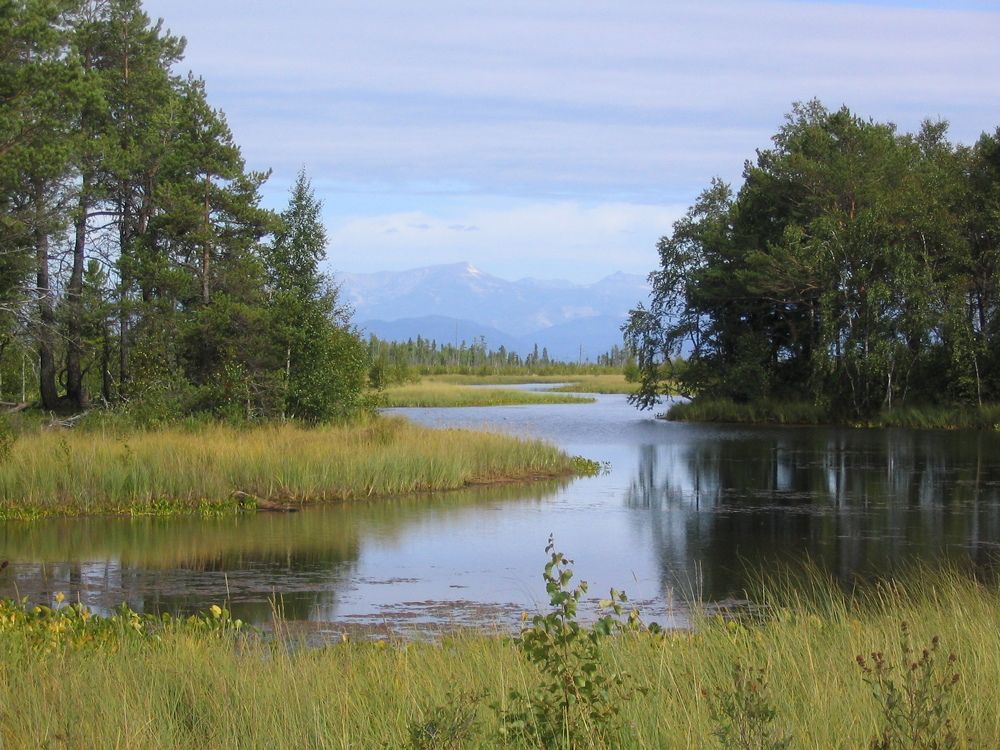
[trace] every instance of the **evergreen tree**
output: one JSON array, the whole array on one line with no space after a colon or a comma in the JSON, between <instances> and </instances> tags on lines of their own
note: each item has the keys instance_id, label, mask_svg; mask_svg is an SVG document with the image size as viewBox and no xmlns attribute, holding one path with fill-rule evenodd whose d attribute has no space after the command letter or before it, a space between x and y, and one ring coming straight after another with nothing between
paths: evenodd
<instances>
[{"instance_id":1,"label":"evergreen tree","mask_svg":"<svg viewBox=\"0 0 1000 750\"><path fill-rule=\"evenodd\" d=\"M322 204L316 197L304 170L301 170L292 188L288 207L281 215L281 226L267 255L274 332L284 353L284 415L314 422L349 416L358 410L368 370L366 347L350 327L348 309L339 303L337 287L320 272L319 264L325 257L327 239L321 216Z\"/></svg>"}]
</instances>

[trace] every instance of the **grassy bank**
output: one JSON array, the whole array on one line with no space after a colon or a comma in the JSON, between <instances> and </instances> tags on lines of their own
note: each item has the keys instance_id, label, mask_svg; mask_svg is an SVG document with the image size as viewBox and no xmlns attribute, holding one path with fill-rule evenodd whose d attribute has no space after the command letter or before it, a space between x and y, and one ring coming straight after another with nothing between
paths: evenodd
<instances>
[{"instance_id":1,"label":"grassy bank","mask_svg":"<svg viewBox=\"0 0 1000 750\"><path fill-rule=\"evenodd\" d=\"M0 705L0 742L4 747L341 748L538 748L534 719L527 721L528 739L516 737L510 691L531 696L545 717L545 676L511 639L468 634L433 643L346 643L319 649L288 649L245 636L220 608L188 621L155 622L124 612L115 620L84 619L78 611L24 610L9 604L0 607ZM916 694L916 719L948 719L956 744L909 743L890 747L994 747L1000 730L994 690L1000 678L1000 591L952 574L941 573L847 597L825 583L805 593L779 588L762 595L766 614L744 621L703 616L692 631L661 634L627 630L615 637L599 639L591 680L614 675L634 690L611 689L614 710L573 727L571 742L550 742L546 747L669 748L864 748L885 729L886 695L857 664L860 655L871 669L873 652L884 654L883 686L890 679L904 702ZM758 730L770 740L788 739L788 744L740 744L724 733L727 723ZM902 622L908 623L909 655L901 652ZM936 652L929 647L934 636L941 638Z\"/></svg>"},{"instance_id":2,"label":"grassy bank","mask_svg":"<svg viewBox=\"0 0 1000 750\"><path fill-rule=\"evenodd\" d=\"M448 407L497 406L539 404L590 403L594 400L583 397L518 390L486 388L477 388L456 384L440 382L422 382L388 388L382 393L382 404L387 407Z\"/></svg>"},{"instance_id":3,"label":"grassy bank","mask_svg":"<svg viewBox=\"0 0 1000 750\"><path fill-rule=\"evenodd\" d=\"M902 407L884 411L871 419L862 421L838 419L821 407L803 402L766 401L742 403L724 400L698 399L692 401L672 404L666 415L667 419L679 421L757 424L815 425L826 424L839 424L860 427L902 427L916 429L1000 429L1000 404L958 407L933 406L923 407Z\"/></svg>"},{"instance_id":4,"label":"grassy bank","mask_svg":"<svg viewBox=\"0 0 1000 750\"><path fill-rule=\"evenodd\" d=\"M557 392L611 394L631 394L635 389L635 384L627 382L623 373L600 373L598 374L536 375L527 374L521 375L430 375L421 379L422 384L436 384L445 383L453 385L507 385L531 383L536 384L548 384L552 386L548 391Z\"/></svg>"},{"instance_id":5,"label":"grassy bank","mask_svg":"<svg viewBox=\"0 0 1000 750\"><path fill-rule=\"evenodd\" d=\"M584 467L549 444L478 432L421 428L401 419L381 418L357 425L305 428L289 424L239 429L222 425L208 425L189 430L171 429L123 434L112 431L45 430L21 435L5 446L0 468L0 519L67 514L164 514L200 511L230 511L260 503L298 504L457 489L464 486L567 475Z\"/></svg>"}]
</instances>

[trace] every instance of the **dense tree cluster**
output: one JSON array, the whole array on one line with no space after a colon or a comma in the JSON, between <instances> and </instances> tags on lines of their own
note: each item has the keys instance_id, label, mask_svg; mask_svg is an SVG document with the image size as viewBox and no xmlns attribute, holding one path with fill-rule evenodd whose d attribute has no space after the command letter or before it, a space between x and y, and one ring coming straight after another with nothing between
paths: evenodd
<instances>
[{"instance_id":1,"label":"dense tree cluster","mask_svg":"<svg viewBox=\"0 0 1000 750\"><path fill-rule=\"evenodd\" d=\"M140 0L0 0L0 376L0 392L19 394L30 379L45 410L82 410L96 399L158 416L201 411L252 418L282 415L324 420L356 409L366 369L364 344L354 335L333 289L318 270L326 244L317 202L303 173L298 177L287 212L278 215L261 207L259 191L268 174L248 170L222 113L209 105L203 80L173 72L183 56L184 41L144 14Z\"/></svg>"},{"instance_id":2,"label":"dense tree cluster","mask_svg":"<svg viewBox=\"0 0 1000 750\"><path fill-rule=\"evenodd\" d=\"M970 147L949 143L946 123L927 121L917 134L899 134L893 125L861 119L845 108L833 112L815 101L795 106L770 147L745 164L744 182L738 192L715 180L659 244L660 268L651 274L651 303L633 310L624 332L638 355L643 387L635 402L650 407L669 382L687 395L747 401L771 399L810 401L834 415L862 417L903 404L979 403L1000 398L1000 129Z\"/></svg>"}]
</instances>

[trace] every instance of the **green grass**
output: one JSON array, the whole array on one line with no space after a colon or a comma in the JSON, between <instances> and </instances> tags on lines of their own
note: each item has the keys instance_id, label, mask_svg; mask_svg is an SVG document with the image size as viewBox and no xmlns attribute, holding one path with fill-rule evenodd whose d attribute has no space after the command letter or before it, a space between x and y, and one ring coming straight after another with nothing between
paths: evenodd
<instances>
[{"instance_id":1,"label":"green grass","mask_svg":"<svg viewBox=\"0 0 1000 750\"><path fill-rule=\"evenodd\" d=\"M498 739L499 722L489 704L503 705L510 689L531 693L538 684L538 673L508 638L466 632L433 642L349 642L322 648L287 648L245 635L220 610L186 621L158 622L123 614L117 620L80 622L79 614L32 613L7 604L0 608L0 743L3 747L268 748L409 748L411 728L457 708L476 719L469 738L460 743L423 747L521 748ZM810 589L777 586L759 593L765 615L743 621L703 615L691 631L626 634L606 641L600 659L610 672L629 675L642 692L620 707L621 723L607 748L715 748L712 704L731 687L734 664L763 669L767 685L762 695L775 711L774 727L792 736L791 748L866 748L881 728L880 708L854 659L879 651L898 662L901 622L908 622L915 647L940 636L943 662L949 651L957 655L950 715L962 747L994 747L1000 731L995 695L1000 676L1000 593L996 585L980 585L954 572L922 573L907 583L871 588L847 597L831 584L816 580Z\"/></svg>"},{"instance_id":2,"label":"green grass","mask_svg":"<svg viewBox=\"0 0 1000 750\"><path fill-rule=\"evenodd\" d=\"M592 403L593 399L583 397L525 391L488 388L476 388L455 384L439 382L422 382L422 383L390 387L382 395L383 405L387 407L455 407L542 404Z\"/></svg>"},{"instance_id":3,"label":"green grass","mask_svg":"<svg viewBox=\"0 0 1000 750\"><path fill-rule=\"evenodd\" d=\"M631 394L635 389L636 385L627 381L621 372L612 373L549 375L465 375L457 374L424 376L420 382L425 384L478 385L549 384L554 385L548 392L615 394Z\"/></svg>"},{"instance_id":4,"label":"green grass","mask_svg":"<svg viewBox=\"0 0 1000 750\"><path fill-rule=\"evenodd\" d=\"M883 412L872 422L872 426L882 426L905 427L919 429L957 429L964 428L975 429L1000 430L1000 404L985 404L980 407L971 406L961 407L902 407Z\"/></svg>"},{"instance_id":5,"label":"green grass","mask_svg":"<svg viewBox=\"0 0 1000 750\"><path fill-rule=\"evenodd\" d=\"M900 427L916 429L1000 429L1000 405L992 404L980 406L905 406L883 411L869 420L847 420L834 418L823 408L806 402L788 401L764 401L741 403L718 399L697 399L673 404L666 413L667 419L679 421L760 424L814 425L823 424L844 424L857 427Z\"/></svg>"},{"instance_id":6,"label":"green grass","mask_svg":"<svg viewBox=\"0 0 1000 750\"><path fill-rule=\"evenodd\" d=\"M775 401L762 401L747 403L737 403L729 400L697 399L692 401L679 402L671 405L666 414L667 419L677 421L732 423L800 425L829 423L829 418L825 410L809 403L792 401L783 402Z\"/></svg>"},{"instance_id":7,"label":"green grass","mask_svg":"<svg viewBox=\"0 0 1000 750\"><path fill-rule=\"evenodd\" d=\"M167 514L189 512L230 512L255 502L303 503L347 500L462 488L466 486L569 475L586 467L548 444L481 432L422 428L401 419L379 418L361 424L307 428L291 424L246 428L207 424L195 429L166 429L144 432L45 430L23 434L5 444L0 462L0 518L28 518L47 515L128 514Z\"/></svg>"}]
</instances>

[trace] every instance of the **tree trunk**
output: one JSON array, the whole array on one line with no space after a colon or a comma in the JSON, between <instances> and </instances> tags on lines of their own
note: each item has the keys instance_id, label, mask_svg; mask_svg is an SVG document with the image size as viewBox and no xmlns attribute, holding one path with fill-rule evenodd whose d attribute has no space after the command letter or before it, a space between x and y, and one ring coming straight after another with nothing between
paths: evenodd
<instances>
[{"instance_id":1,"label":"tree trunk","mask_svg":"<svg viewBox=\"0 0 1000 750\"><path fill-rule=\"evenodd\" d=\"M209 193L210 183L210 179L206 174L204 189L204 238L202 252L202 300L206 305L210 303L210 278L211 246L209 242L210 226L210 198Z\"/></svg>"},{"instance_id":2,"label":"tree trunk","mask_svg":"<svg viewBox=\"0 0 1000 750\"><path fill-rule=\"evenodd\" d=\"M82 183L78 209L79 214L75 222L75 236L71 274L67 290L67 297L69 312L67 324L66 387L68 402L75 411L83 410L88 407L88 399L83 382L82 360L83 344L82 340L83 316L83 280L89 205L89 181L85 175Z\"/></svg>"},{"instance_id":3,"label":"tree trunk","mask_svg":"<svg viewBox=\"0 0 1000 750\"><path fill-rule=\"evenodd\" d=\"M59 399L56 384L56 369L54 355L53 335L55 328L55 315L51 295L49 269L49 238L44 226L43 208L44 202L44 188L39 184L35 190L35 225L37 285L39 320L38 331L36 336L39 360L39 388L43 409L56 410L59 406Z\"/></svg>"}]
</instances>

